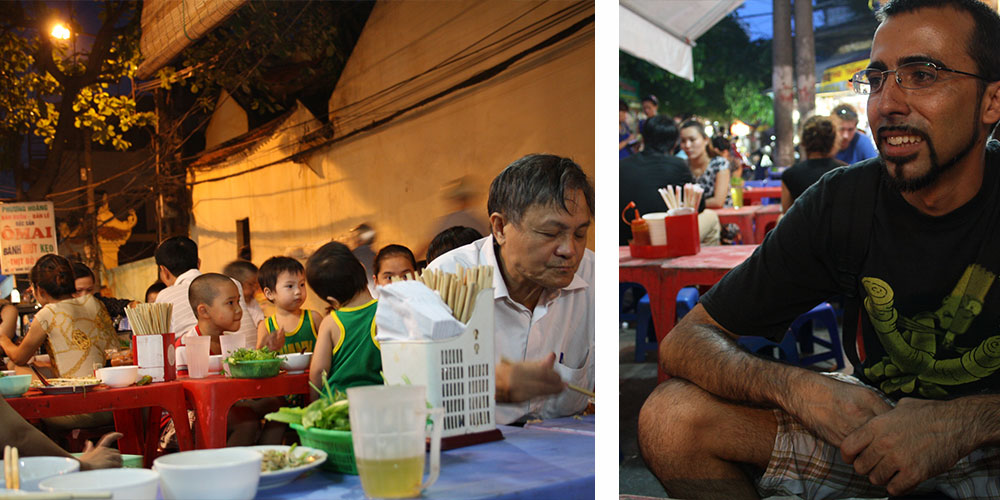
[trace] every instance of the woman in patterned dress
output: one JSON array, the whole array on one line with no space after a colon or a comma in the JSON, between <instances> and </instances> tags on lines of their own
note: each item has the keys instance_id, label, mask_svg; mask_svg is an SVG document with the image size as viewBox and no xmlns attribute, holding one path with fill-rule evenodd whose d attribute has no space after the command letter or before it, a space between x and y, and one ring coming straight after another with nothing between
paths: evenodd
<instances>
[{"instance_id":1,"label":"woman in patterned dress","mask_svg":"<svg viewBox=\"0 0 1000 500\"><path fill-rule=\"evenodd\" d=\"M730 195L730 170L728 161L714 150L702 124L694 120L688 120L681 125L680 136L681 146L688 158L688 164L696 181L704 190L705 207L715 209L731 206Z\"/></svg>"}]
</instances>

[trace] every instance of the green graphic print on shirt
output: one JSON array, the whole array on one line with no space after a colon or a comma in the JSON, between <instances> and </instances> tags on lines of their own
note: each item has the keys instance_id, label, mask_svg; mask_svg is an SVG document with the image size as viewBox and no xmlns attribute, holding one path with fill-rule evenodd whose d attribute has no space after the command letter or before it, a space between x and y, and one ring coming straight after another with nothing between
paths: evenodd
<instances>
[{"instance_id":1,"label":"green graphic print on shirt","mask_svg":"<svg viewBox=\"0 0 1000 500\"><path fill-rule=\"evenodd\" d=\"M864 374L888 395L898 390L910 395L915 392L925 398L941 399L950 396L947 387L971 383L990 376L1000 368L1000 335L985 338L978 346L962 348L955 345L956 337L963 335L982 310L984 299L997 276L978 265L969 265L951 293L944 297L940 308L935 311L922 312L910 317L900 316L894 306L894 292L889 284L877 278L866 277L861 280L867 294L864 305L886 354L881 360L865 369ZM938 355L955 357L937 359Z\"/></svg>"}]
</instances>

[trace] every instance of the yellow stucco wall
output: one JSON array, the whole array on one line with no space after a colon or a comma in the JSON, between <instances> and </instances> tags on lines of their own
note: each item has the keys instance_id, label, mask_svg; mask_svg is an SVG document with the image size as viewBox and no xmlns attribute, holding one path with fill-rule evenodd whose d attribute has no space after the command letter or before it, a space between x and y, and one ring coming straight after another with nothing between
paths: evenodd
<instances>
[{"instance_id":1,"label":"yellow stucco wall","mask_svg":"<svg viewBox=\"0 0 1000 500\"><path fill-rule=\"evenodd\" d=\"M217 182L194 185L192 238L199 243L203 271L217 271L236 256L235 220L249 216L254 263L258 264L275 254L306 254L332 238L341 238L358 223L371 222L379 232L375 247L395 242L417 250L429 241L435 220L449 209L440 194L441 185L466 174L480 182L475 207L485 215L487 183L506 165L527 153L544 152L572 157L594 178L594 40L592 23L576 35L522 59L492 79L447 96L376 129L323 148L308 161L321 175L306 165L287 162ZM381 2L376 5L329 103L337 137L446 88L553 35L554 31L516 43L505 36L470 45L511 22L525 25L575 5L565 2ZM304 128L315 128L301 107L278 135L255 147L255 153L208 172L193 172L189 179L195 181L235 174L294 153ZM451 58L482 49L481 55L509 42L507 49L477 60L475 54L446 70L413 81L401 91L387 93L388 98L363 100ZM592 2L577 10L569 24L593 14ZM592 230L588 247L594 248Z\"/></svg>"}]
</instances>

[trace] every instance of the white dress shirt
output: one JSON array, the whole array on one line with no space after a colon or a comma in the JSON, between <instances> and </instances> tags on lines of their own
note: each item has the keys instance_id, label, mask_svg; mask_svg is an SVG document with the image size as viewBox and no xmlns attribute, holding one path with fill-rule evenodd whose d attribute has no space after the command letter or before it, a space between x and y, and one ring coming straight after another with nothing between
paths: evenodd
<instances>
[{"instance_id":1,"label":"white dress shirt","mask_svg":"<svg viewBox=\"0 0 1000 500\"><path fill-rule=\"evenodd\" d=\"M155 303L173 303L171 323L171 329L179 338L192 330L197 323L197 318L189 302L188 293L191 282L202 274L198 269L191 269L178 276L174 284L163 289L156 297ZM256 326L252 319L242 295L242 288L238 280L233 280L237 287L239 295L240 305L243 312L241 320L240 329L237 333L244 334L256 334Z\"/></svg>"},{"instance_id":2,"label":"white dress shirt","mask_svg":"<svg viewBox=\"0 0 1000 500\"><path fill-rule=\"evenodd\" d=\"M554 368L566 382L583 388L593 388L595 380L594 353L595 326L594 273L594 253L587 249L571 283L563 289L544 290L534 310L530 310L510 298L494 252L494 241L491 235L464 246L453 250L435 259L427 268L455 272L458 265L468 268L480 265L489 265L494 267L494 333L497 364L502 357L515 362L540 360L551 352L556 354L557 359ZM496 423L505 424L529 418L551 418L570 415L584 410L587 405L587 396L568 390L556 395L536 398L522 403L497 404Z\"/></svg>"}]
</instances>

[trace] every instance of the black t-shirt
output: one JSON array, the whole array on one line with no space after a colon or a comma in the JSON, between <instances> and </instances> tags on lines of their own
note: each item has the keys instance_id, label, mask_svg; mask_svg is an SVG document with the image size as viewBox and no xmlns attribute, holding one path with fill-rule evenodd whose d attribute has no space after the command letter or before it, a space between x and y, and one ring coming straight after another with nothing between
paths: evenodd
<instances>
[{"instance_id":1,"label":"black t-shirt","mask_svg":"<svg viewBox=\"0 0 1000 500\"><path fill-rule=\"evenodd\" d=\"M658 189L670 185L682 185L695 181L685 161L674 156L653 152L648 148L640 153L621 160L619 166L619 213L632 200L641 214L667 211L667 207L659 194ZM619 245L627 245L631 236L631 227L619 219L620 233ZM630 221L635 214L630 210L627 217Z\"/></svg>"},{"instance_id":2,"label":"black t-shirt","mask_svg":"<svg viewBox=\"0 0 1000 500\"><path fill-rule=\"evenodd\" d=\"M833 169L846 164L834 158L817 158L802 161L794 165L782 173L781 179L790 192L792 200L796 200L806 189L820 179L824 174Z\"/></svg>"},{"instance_id":3,"label":"black t-shirt","mask_svg":"<svg viewBox=\"0 0 1000 500\"><path fill-rule=\"evenodd\" d=\"M727 275L701 299L706 309L722 326L736 334L781 337L790 322L817 303L839 294L837 253L846 251L842 236L856 224L836 229L833 225L865 216L843 202L840 190L877 190L867 247L856 289L865 306L860 315L866 358L854 374L894 398L911 397L942 399L980 393L995 393L1000 386L1000 285L994 282L1000 266L1000 142L989 143L983 184L975 198L945 216L933 217L921 213L905 201L899 193L882 181L886 169L878 158L828 173L799 199L751 257ZM878 169L868 186L860 183L862 169Z\"/></svg>"}]
</instances>

